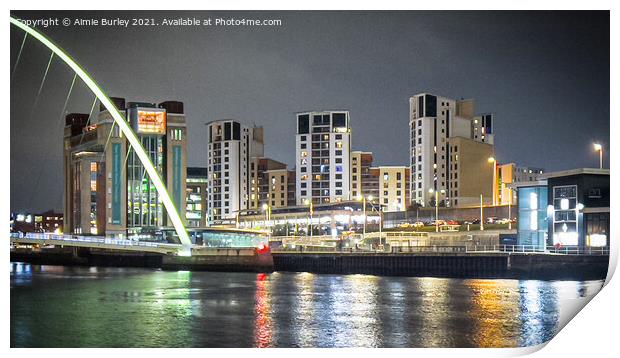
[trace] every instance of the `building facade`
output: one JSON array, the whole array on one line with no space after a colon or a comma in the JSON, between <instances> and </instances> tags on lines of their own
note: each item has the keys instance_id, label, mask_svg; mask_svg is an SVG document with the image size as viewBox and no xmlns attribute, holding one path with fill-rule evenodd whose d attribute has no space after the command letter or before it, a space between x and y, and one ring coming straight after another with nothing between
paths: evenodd
<instances>
[{"instance_id":1,"label":"building facade","mask_svg":"<svg viewBox=\"0 0 620 358\"><path fill-rule=\"evenodd\" d=\"M365 216L363 203L359 201L343 201L329 204L316 204L311 211L308 205L273 208L268 216L263 210L244 210L239 217L238 227L244 229L263 229L267 228L276 236L309 235L312 230L315 237L323 235L337 240L339 234L349 231L362 232L366 216L366 225L368 230L377 231L381 218L377 211L372 209L367 205Z\"/></svg>"},{"instance_id":2,"label":"building facade","mask_svg":"<svg viewBox=\"0 0 620 358\"><path fill-rule=\"evenodd\" d=\"M240 211L251 207L250 193L252 185L251 168L253 157L262 157L264 149L262 127L248 127L235 120L230 119L226 120L218 120L207 123L208 131L207 170L208 180L207 223L216 223L222 220L235 218Z\"/></svg>"},{"instance_id":3,"label":"building facade","mask_svg":"<svg viewBox=\"0 0 620 358\"><path fill-rule=\"evenodd\" d=\"M449 161L447 174L448 178L448 183L445 199L443 193L440 197L440 206L451 206L455 207L480 206L480 197L482 194L482 203L485 205L493 205L493 195L495 186L494 181L494 162L489 162L489 158L493 156L493 146L489 144L462 137L450 137L447 142ZM446 190L443 187L439 190Z\"/></svg>"},{"instance_id":4,"label":"building facade","mask_svg":"<svg viewBox=\"0 0 620 358\"><path fill-rule=\"evenodd\" d=\"M569 247L582 249L595 248L609 248L610 242L610 178L608 169L596 169L585 168L542 174L538 181L514 183L510 186L518 191L519 211L517 245L533 245L542 250L553 248Z\"/></svg>"},{"instance_id":5,"label":"building facade","mask_svg":"<svg viewBox=\"0 0 620 358\"><path fill-rule=\"evenodd\" d=\"M264 203L273 208L280 208L295 205L295 171L289 170L285 166L285 168L266 170L266 174L268 185L266 193L267 201Z\"/></svg>"},{"instance_id":6,"label":"building facade","mask_svg":"<svg viewBox=\"0 0 620 358\"><path fill-rule=\"evenodd\" d=\"M371 176L370 169L373 162L373 156L372 152L352 151L351 154L351 199L355 200L359 197L366 196L377 196L377 186L372 183L376 178Z\"/></svg>"},{"instance_id":7,"label":"building facade","mask_svg":"<svg viewBox=\"0 0 620 358\"><path fill-rule=\"evenodd\" d=\"M206 213L208 190L208 179L207 168L197 167L187 167L186 192L187 200L186 211L187 227L207 227Z\"/></svg>"},{"instance_id":8,"label":"building facade","mask_svg":"<svg viewBox=\"0 0 620 358\"><path fill-rule=\"evenodd\" d=\"M31 232L44 233L54 233L61 234L63 227L63 214L55 212L53 210L49 210L41 214L23 213L11 213L10 218L10 226L11 232L18 232L27 233Z\"/></svg>"},{"instance_id":9,"label":"building facade","mask_svg":"<svg viewBox=\"0 0 620 358\"><path fill-rule=\"evenodd\" d=\"M497 187L498 193L497 193L499 205L517 205L517 194L511 189L510 185L514 183L537 181L539 177L544 173L544 168L538 168L517 166L514 162L505 164L498 165L497 172Z\"/></svg>"},{"instance_id":10,"label":"building facade","mask_svg":"<svg viewBox=\"0 0 620 358\"><path fill-rule=\"evenodd\" d=\"M488 157L473 160L473 155L478 154L484 155L493 154L493 115L489 114L474 116L474 100L456 100L425 93L410 97L410 113L409 117L410 135L410 201L418 205L427 206L435 202L436 193L440 194L438 199L447 206L468 205L470 194L460 190L459 186L467 187L475 182L475 177L481 174L493 173L493 166L477 166L483 173L463 165L454 165L453 160L456 160L456 151L461 161L466 155L475 162L487 161ZM489 191L487 201L492 201L492 188L483 189L483 185L492 185L493 179L487 181L479 181L479 187L467 189L467 191L485 195L485 191ZM469 141L464 147L458 148L459 140L455 139L450 143L451 138L461 138ZM471 183L460 184L460 180L468 180L471 175ZM467 154L465 148L475 149L475 153ZM475 146L476 142L483 146Z\"/></svg>"},{"instance_id":11,"label":"building facade","mask_svg":"<svg viewBox=\"0 0 620 358\"><path fill-rule=\"evenodd\" d=\"M321 203L332 203L350 199L350 170L351 166L350 157L350 145L351 139L350 120L349 111L312 111L299 113L296 116L297 123L296 140L296 176L297 180L296 193L296 204L302 205L312 202L316 204Z\"/></svg>"},{"instance_id":12,"label":"building facade","mask_svg":"<svg viewBox=\"0 0 620 358\"><path fill-rule=\"evenodd\" d=\"M250 204L248 209L256 209L261 208L265 205L272 205L272 200L279 205L281 197L279 196L283 193L286 206L287 189L286 187L288 180L288 175L283 181L284 189L277 194L278 198L272 198L271 194L273 194L271 178L269 173L272 171L287 171L287 166L285 164L270 158L262 157L251 157L250 171L251 176L250 199Z\"/></svg>"},{"instance_id":13,"label":"building facade","mask_svg":"<svg viewBox=\"0 0 620 358\"><path fill-rule=\"evenodd\" d=\"M379 166L373 167L373 156L371 152L353 151L351 154L351 199L358 200L364 197L379 205L382 211L402 211L406 210L409 200L409 181L410 175L409 168L405 166Z\"/></svg>"},{"instance_id":14,"label":"building facade","mask_svg":"<svg viewBox=\"0 0 620 358\"><path fill-rule=\"evenodd\" d=\"M395 211L405 211L409 202L409 197L408 193L410 172L408 167L404 166L380 166L375 168L371 168L371 172L376 173L378 185L377 191L378 195L377 197L382 211L392 212Z\"/></svg>"},{"instance_id":15,"label":"building facade","mask_svg":"<svg viewBox=\"0 0 620 358\"><path fill-rule=\"evenodd\" d=\"M159 196L144 167L107 110L102 105L95 119L86 114L73 113L66 116L64 140L64 176L65 180L64 217L64 232L69 233L115 236L138 233L145 229L154 229L169 226L169 219ZM164 182L173 202L181 217L185 217L186 199L186 151L187 143L186 122L182 102L168 101L159 104L140 102L127 102L122 98L112 98L115 105L128 120L155 168Z\"/></svg>"}]
</instances>

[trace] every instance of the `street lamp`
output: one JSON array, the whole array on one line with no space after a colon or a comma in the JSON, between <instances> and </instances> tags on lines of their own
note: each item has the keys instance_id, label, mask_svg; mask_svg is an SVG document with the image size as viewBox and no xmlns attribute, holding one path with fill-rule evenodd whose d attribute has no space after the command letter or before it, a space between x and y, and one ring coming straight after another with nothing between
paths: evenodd
<instances>
[{"instance_id":1,"label":"street lamp","mask_svg":"<svg viewBox=\"0 0 620 358\"><path fill-rule=\"evenodd\" d=\"M483 196L484 195L480 194L480 230L483 231L484 231L484 223L483 206Z\"/></svg>"},{"instance_id":2,"label":"street lamp","mask_svg":"<svg viewBox=\"0 0 620 358\"><path fill-rule=\"evenodd\" d=\"M430 194L435 193L435 220L436 232L439 232L438 210L439 204L439 194L441 191L441 194L445 194L445 190L441 189L440 191L436 191L432 188L428 190Z\"/></svg>"},{"instance_id":3,"label":"street lamp","mask_svg":"<svg viewBox=\"0 0 620 358\"><path fill-rule=\"evenodd\" d=\"M493 164L493 173L492 192L492 200L493 206L496 206L497 205L496 200L496 190L495 188L497 179L496 178L496 159L493 157L489 157L488 160L488 162Z\"/></svg>"},{"instance_id":4,"label":"street lamp","mask_svg":"<svg viewBox=\"0 0 620 358\"><path fill-rule=\"evenodd\" d=\"M600 165L600 169L603 169L603 148L602 144L596 143L594 145L594 150L599 152Z\"/></svg>"},{"instance_id":5,"label":"street lamp","mask_svg":"<svg viewBox=\"0 0 620 358\"><path fill-rule=\"evenodd\" d=\"M370 203L371 207L371 211L373 210L377 212L379 215L379 245L382 245L382 225L383 223L381 205L379 202L379 207L378 211L372 203L373 196L369 196Z\"/></svg>"},{"instance_id":6,"label":"street lamp","mask_svg":"<svg viewBox=\"0 0 620 358\"><path fill-rule=\"evenodd\" d=\"M312 239L313 235L312 224L313 209L313 205L312 200L305 199L304 202L307 205L309 205L309 217L310 215L309 226L310 236Z\"/></svg>"},{"instance_id":7,"label":"street lamp","mask_svg":"<svg viewBox=\"0 0 620 358\"><path fill-rule=\"evenodd\" d=\"M262 205L262 208L265 212L265 226L268 228L271 215L271 207L267 204L266 203Z\"/></svg>"},{"instance_id":8,"label":"street lamp","mask_svg":"<svg viewBox=\"0 0 620 358\"><path fill-rule=\"evenodd\" d=\"M513 200L512 192L512 188L508 188L509 195L508 208L508 218L509 220L508 225L508 229L511 230L512 228L511 210L512 198Z\"/></svg>"},{"instance_id":9,"label":"street lamp","mask_svg":"<svg viewBox=\"0 0 620 358\"><path fill-rule=\"evenodd\" d=\"M357 197L357 201L362 201L363 205L363 216L364 220L363 225L363 237L365 240L366 230L366 223L367 219L366 214L366 200L371 201L373 200L373 196L371 195L365 196L361 195Z\"/></svg>"}]
</instances>

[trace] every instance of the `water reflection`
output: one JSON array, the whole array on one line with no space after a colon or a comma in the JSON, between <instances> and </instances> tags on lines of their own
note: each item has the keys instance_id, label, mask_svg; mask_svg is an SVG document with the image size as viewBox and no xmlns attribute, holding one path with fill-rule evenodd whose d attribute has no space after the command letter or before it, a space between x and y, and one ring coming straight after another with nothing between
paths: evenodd
<instances>
[{"instance_id":1,"label":"water reflection","mask_svg":"<svg viewBox=\"0 0 620 358\"><path fill-rule=\"evenodd\" d=\"M450 279L436 278L421 278L412 280L416 284L415 291L419 296L418 308L416 314L419 318L419 329L416 330L416 334L413 338L416 345L421 344L431 347L452 346L450 342L454 334L447 325L449 316L445 312L449 312L448 301L448 291L450 287Z\"/></svg>"},{"instance_id":2,"label":"water reflection","mask_svg":"<svg viewBox=\"0 0 620 358\"><path fill-rule=\"evenodd\" d=\"M293 336L294 347L311 347L315 346L316 337L313 327L313 317L317 316L315 312L315 297L316 291L314 286L317 275L306 273L294 274L295 287L297 288L296 299L292 308L294 311L294 320L291 329Z\"/></svg>"},{"instance_id":3,"label":"water reflection","mask_svg":"<svg viewBox=\"0 0 620 358\"><path fill-rule=\"evenodd\" d=\"M472 323L472 330L471 334L473 346L480 347L510 347L517 346L516 339L520 330L520 322L515 318L519 317L519 300L518 281L512 280L467 280L466 285L472 292L470 316Z\"/></svg>"},{"instance_id":4,"label":"water reflection","mask_svg":"<svg viewBox=\"0 0 620 358\"><path fill-rule=\"evenodd\" d=\"M271 345L272 334L270 312L270 282L264 273L259 273L256 278L255 306L254 343L255 347L261 348L268 347Z\"/></svg>"},{"instance_id":5,"label":"water reflection","mask_svg":"<svg viewBox=\"0 0 620 358\"><path fill-rule=\"evenodd\" d=\"M427 278L384 277L357 275L317 275L305 273L279 273L267 274L196 272L170 272L142 269L126 269L88 268L11 264L11 347L82 347L503 347L535 345L550 339L575 312L575 304L582 305L601 289L602 281L563 282L502 280L466 280Z\"/></svg>"},{"instance_id":6,"label":"water reflection","mask_svg":"<svg viewBox=\"0 0 620 358\"><path fill-rule=\"evenodd\" d=\"M342 324L340 329L336 330L338 334L336 341L336 346L369 347L376 347L380 346L381 339L380 326L378 320L378 304L377 300L379 295L377 291L380 278L376 276L356 275L345 276L341 296L344 300L336 302L333 308L333 312L337 312ZM343 307L338 305L343 303Z\"/></svg>"}]
</instances>

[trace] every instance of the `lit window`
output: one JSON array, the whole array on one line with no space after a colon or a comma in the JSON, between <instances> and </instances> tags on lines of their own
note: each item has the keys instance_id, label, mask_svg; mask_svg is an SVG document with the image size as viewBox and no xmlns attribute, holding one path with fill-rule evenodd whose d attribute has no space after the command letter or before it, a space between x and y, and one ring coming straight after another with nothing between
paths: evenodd
<instances>
[{"instance_id":1,"label":"lit window","mask_svg":"<svg viewBox=\"0 0 620 358\"><path fill-rule=\"evenodd\" d=\"M538 208L538 195L535 193L530 193L530 209L533 210L537 210ZM533 230L535 230L534 228Z\"/></svg>"}]
</instances>

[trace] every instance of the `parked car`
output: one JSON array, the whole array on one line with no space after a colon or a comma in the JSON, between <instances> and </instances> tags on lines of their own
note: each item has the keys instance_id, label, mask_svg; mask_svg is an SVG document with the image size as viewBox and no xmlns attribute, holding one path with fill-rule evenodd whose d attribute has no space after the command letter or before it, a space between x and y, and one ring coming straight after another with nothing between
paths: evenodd
<instances>
[{"instance_id":1,"label":"parked car","mask_svg":"<svg viewBox=\"0 0 620 358\"><path fill-rule=\"evenodd\" d=\"M493 224L493 223L497 222L498 218L496 217L487 217L485 221L485 222L489 224Z\"/></svg>"},{"instance_id":2,"label":"parked car","mask_svg":"<svg viewBox=\"0 0 620 358\"><path fill-rule=\"evenodd\" d=\"M416 228L424 226L424 223L422 222L417 222L413 223L403 223L399 225L399 228Z\"/></svg>"}]
</instances>

